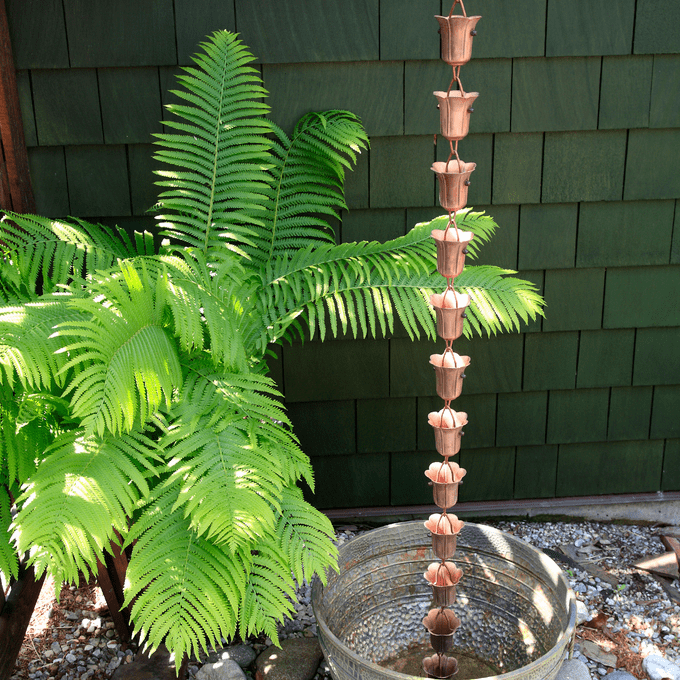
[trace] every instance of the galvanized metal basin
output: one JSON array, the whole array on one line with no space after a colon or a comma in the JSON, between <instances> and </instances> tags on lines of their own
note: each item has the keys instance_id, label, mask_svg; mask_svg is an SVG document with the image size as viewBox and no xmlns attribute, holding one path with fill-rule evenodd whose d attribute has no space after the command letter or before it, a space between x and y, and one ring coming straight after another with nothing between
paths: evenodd
<instances>
[{"instance_id":1,"label":"galvanized metal basin","mask_svg":"<svg viewBox=\"0 0 680 680\"><path fill-rule=\"evenodd\" d=\"M453 609L462 622L454 638L455 649L481 659L502 670L505 680L553 680L564 658L575 627L576 611L574 595L559 567L547 556L522 541L489 527L467 523L461 532L453 561L465 572L458 587L458 597ZM312 602L318 626L319 639L335 680L404 680L412 677L383 667L377 664L415 644L428 642L429 636L421 621L431 607L432 593L422 574L435 559L431 551L430 534L420 521L389 525L358 536L340 549L339 573L332 573L325 588L318 580L313 585Z\"/></svg>"}]
</instances>

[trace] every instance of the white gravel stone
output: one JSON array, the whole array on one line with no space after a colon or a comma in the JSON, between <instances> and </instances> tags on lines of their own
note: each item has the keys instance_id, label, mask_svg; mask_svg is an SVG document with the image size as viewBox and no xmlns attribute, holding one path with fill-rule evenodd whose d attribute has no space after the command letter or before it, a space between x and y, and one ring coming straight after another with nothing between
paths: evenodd
<instances>
[{"instance_id":1,"label":"white gravel stone","mask_svg":"<svg viewBox=\"0 0 680 680\"><path fill-rule=\"evenodd\" d=\"M213 663L209 663L202 666L196 674L196 680L246 680L246 675L240 666L234 660L229 659Z\"/></svg>"},{"instance_id":2,"label":"white gravel stone","mask_svg":"<svg viewBox=\"0 0 680 680\"><path fill-rule=\"evenodd\" d=\"M555 680L592 680L587 666L583 661L575 659L566 659L562 664Z\"/></svg>"},{"instance_id":3,"label":"white gravel stone","mask_svg":"<svg viewBox=\"0 0 680 680\"><path fill-rule=\"evenodd\" d=\"M654 654L646 657L643 661L643 668L651 680L663 680L663 678L669 678L672 680L680 680L680 667L658 654Z\"/></svg>"}]
</instances>

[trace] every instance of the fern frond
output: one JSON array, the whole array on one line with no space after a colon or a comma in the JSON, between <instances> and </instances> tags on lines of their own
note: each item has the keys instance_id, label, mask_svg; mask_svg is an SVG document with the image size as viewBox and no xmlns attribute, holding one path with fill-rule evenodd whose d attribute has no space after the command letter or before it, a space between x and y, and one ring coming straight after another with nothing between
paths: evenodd
<instances>
[{"instance_id":1,"label":"fern frond","mask_svg":"<svg viewBox=\"0 0 680 680\"><path fill-rule=\"evenodd\" d=\"M284 489L281 506L282 510L276 526L276 535L281 549L286 551L290 567L297 582L301 583L305 580L310 583L314 574L318 574L325 585L326 579L326 571L337 564L338 551L334 543L334 530L329 519L309 504L303 500L302 493L297 487Z\"/></svg>"},{"instance_id":2,"label":"fern frond","mask_svg":"<svg viewBox=\"0 0 680 680\"><path fill-rule=\"evenodd\" d=\"M153 238L151 233L135 234L134 242L123 228L111 228L77 219L72 223L31 215L22 215L5 211L0 223L0 243L4 243L8 250L20 281L30 292L35 294L40 283L43 293L53 292L60 285L66 285L98 270L108 269L119 259L125 259L141 255L148 255L154 253Z\"/></svg>"},{"instance_id":3,"label":"fern frond","mask_svg":"<svg viewBox=\"0 0 680 680\"><path fill-rule=\"evenodd\" d=\"M466 266L462 274L454 280L456 290L469 294L471 299L468 316L469 326L466 325L466 336L470 337L473 331L480 335L484 332L490 335L505 331L519 330L521 321L526 323L539 315L543 316L542 308L545 304L533 283L512 277L516 272L486 265L484 266Z\"/></svg>"},{"instance_id":4,"label":"fern frond","mask_svg":"<svg viewBox=\"0 0 680 680\"><path fill-rule=\"evenodd\" d=\"M20 488L31 476L35 471L37 462L63 429L59 413L63 417L67 416L67 403L59 398L49 394L27 394L17 389L13 395L9 390L0 389L3 398L0 407L0 459L3 463L8 484L12 487Z\"/></svg>"},{"instance_id":5,"label":"fern frond","mask_svg":"<svg viewBox=\"0 0 680 680\"><path fill-rule=\"evenodd\" d=\"M145 647L154 650L163 642L174 652L178 669L185 654L197 657L200 650L207 651L207 643L216 647L222 639L232 637L236 629L239 607L245 593L249 559L247 552L230 554L194 532L181 510L176 508L179 489L175 485L160 494L155 494L129 533L127 543L135 543L127 572L126 606L132 604L131 617Z\"/></svg>"},{"instance_id":6,"label":"fern frond","mask_svg":"<svg viewBox=\"0 0 680 680\"><path fill-rule=\"evenodd\" d=\"M69 353L72 358L61 368L62 372L72 367L79 369L64 393L71 394L72 414L80 419L87 432L97 432L101 437L106 430L112 433L131 430L136 422L144 423L162 404L169 405L174 387L181 384L181 374L176 346L172 343L162 324L165 281L161 278L154 284L144 272L140 274L131 263L120 263L121 278L112 276L92 286L95 297L70 299L68 305L90 315L90 319L58 324L55 336L64 339L73 339L59 351Z\"/></svg>"},{"instance_id":7,"label":"fern frond","mask_svg":"<svg viewBox=\"0 0 680 680\"><path fill-rule=\"evenodd\" d=\"M435 246L431 238L429 225L420 224L404 236L387 243L365 242L309 247L290 256L283 255L268 265L264 272L265 287L260 300L261 313L271 341L276 341L299 315L306 315L312 337L318 328L321 339L325 338L327 317L334 335L337 331L338 318L344 333L349 328L355 336L359 333L376 335L378 326L383 334L393 329L394 307L410 334L419 338L421 327L429 337L434 335L432 315L426 305L426 289L441 284L431 277L436 264Z\"/></svg>"},{"instance_id":8,"label":"fern frond","mask_svg":"<svg viewBox=\"0 0 680 680\"><path fill-rule=\"evenodd\" d=\"M358 118L347 111L333 110L322 113L309 113L299 120L290 139L278 126L273 126L277 138L273 148L271 203L265 217L266 231L255 242L258 249L248 252L255 261L269 262L280 256L311 245L334 242L331 226L320 215L339 217L337 210L346 207L343 194L344 170L356 161L356 155L368 147L368 138Z\"/></svg>"},{"instance_id":9,"label":"fern frond","mask_svg":"<svg viewBox=\"0 0 680 680\"><path fill-rule=\"evenodd\" d=\"M173 317L175 330L183 350L188 353L209 348L211 357L215 365L234 370L248 371L248 357L241 328L246 323L244 303L252 293L253 286L248 281L248 276L239 261L229 253L210 266L201 251L185 249L181 257L166 257L162 258L168 269L168 294L166 300Z\"/></svg>"},{"instance_id":10,"label":"fern frond","mask_svg":"<svg viewBox=\"0 0 680 680\"><path fill-rule=\"evenodd\" d=\"M127 523L139 498L149 493L146 475L155 473L154 462L158 460L157 447L148 437L138 432L103 438L85 437L82 431L63 433L44 453L44 457L16 504L21 508L13 524L18 552L31 551L30 562L40 576L47 568L57 581L77 582L79 571L86 574L96 570L97 560L103 561L103 553L116 531L123 533L127 531Z\"/></svg>"},{"instance_id":11,"label":"fern frond","mask_svg":"<svg viewBox=\"0 0 680 680\"><path fill-rule=\"evenodd\" d=\"M282 622L286 614L290 615L294 610L292 602L295 595L295 588L291 575L290 565L284 552L269 541L258 547L257 554L253 555L248 579L240 613L239 632L243 639L261 630L277 645L279 644L277 624Z\"/></svg>"},{"instance_id":12,"label":"fern frond","mask_svg":"<svg viewBox=\"0 0 680 680\"><path fill-rule=\"evenodd\" d=\"M10 509L11 507L11 501L5 481L0 478L0 574L3 584L7 584L11 578L18 578L18 566L19 562L17 553L11 541L10 525L12 520Z\"/></svg>"},{"instance_id":13,"label":"fern frond","mask_svg":"<svg viewBox=\"0 0 680 680\"><path fill-rule=\"evenodd\" d=\"M168 110L184 122L169 121L168 126L176 129L182 134L158 134L156 144L163 148L155 154L155 159L180 169L160 172L161 184L166 190L160 195L158 204L163 234L180 243L199 249L204 253L226 247L240 253L243 244L248 244L262 223L263 204L268 186L266 168L271 142L265 137L272 129L264 116L269 107L255 99L266 95L258 71L249 65L255 58L235 35L225 32L215 32L202 46L204 52L193 58L199 68L185 68L186 74L178 79L186 89L173 92L188 104L167 106Z\"/></svg>"},{"instance_id":14,"label":"fern frond","mask_svg":"<svg viewBox=\"0 0 680 680\"><path fill-rule=\"evenodd\" d=\"M67 322L75 323L83 319L83 313L77 309L69 308L66 303L70 296L56 294L37 301L19 306L0 308L0 377L11 386L17 379L25 389L49 390L54 386L63 387L66 376L62 372L67 363L67 357L59 352L63 346L62 342L53 335L55 327L60 323Z\"/></svg>"},{"instance_id":15,"label":"fern frond","mask_svg":"<svg viewBox=\"0 0 680 680\"><path fill-rule=\"evenodd\" d=\"M163 445L170 460L168 466L172 474L167 484L181 484L177 502L191 518L191 525L194 530L217 544L225 544L232 552L266 535L273 530L283 483L279 455L270 455L293 435L274 420L287 419L277 403L256 391L264 389L274 392L269 378L250 375L200 375L193 366L183 387L180 399Z\"/></svg>"}]
</instances>

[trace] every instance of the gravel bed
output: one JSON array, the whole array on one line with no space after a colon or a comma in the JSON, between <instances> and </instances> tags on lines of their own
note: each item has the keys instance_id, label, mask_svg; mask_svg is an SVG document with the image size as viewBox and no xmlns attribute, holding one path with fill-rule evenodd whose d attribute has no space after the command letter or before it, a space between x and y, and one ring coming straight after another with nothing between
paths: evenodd
<instances>
[{"instance_id":1,"label":"gravel bed","mask_svg":"<svg viewBox=\"0 0 680 680\"><path fill-rule=\"evenodd\" d=\"M611 652L618 655L619 665L640 678L645 677L641 662L647 655L658 654L680 665L680 603L672 600L653 576L632 566L637 560L665 552L655 527L588 522L557 522L504 521L488 523L538 548L558 551L560 545L570 544L576 548L578 561L598 566L617 580L617 587L574 565L560 564L579 600L582 615L592 621L579 629L574 656L586 662L593 680L610 673L613 669L584 656L584 640L609 641ZM136 648L134 644L127 645L118 639L99 589L92 584L79 589L63 588L59 605L54 600L50 585L46 584L27 633L13 680L86 680L110 677L118 666L132 661ZM311 586L303 583L298 589L294 617L285 621L280 632L281 639L293 637L315 637L317 632L311 605ZM340 546L368 529L348 524L338 528L336 544ZM258 654L272 643L268 638L254 638L242 643ZM316 680L330 680L330 671L323 661L316 675ZM195 675L202 663L190 663L189 676ZM246 669L247 676L253 676L252 666ZM677 579L672 585L680 591L680 584Z\"/></svg>"}]
</instances>

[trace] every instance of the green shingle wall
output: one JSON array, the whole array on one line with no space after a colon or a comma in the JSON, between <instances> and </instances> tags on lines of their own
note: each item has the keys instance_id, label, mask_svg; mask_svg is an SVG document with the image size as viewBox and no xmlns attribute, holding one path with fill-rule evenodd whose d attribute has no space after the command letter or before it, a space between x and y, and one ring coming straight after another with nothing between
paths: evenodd
<instances>
[{"instance_id":1,"label":"green shingle wall","mask_svg":"<svg viewBox=\"0 0 680 680\"><path fill-rule=\"evenodd\" d=\"M470 414L459 462L469 470L460 500L494 500L680 489L680 207L680 4L675 0L524 0L468 0L468 14L481 14L471 62L460 72L465 89L478 92L468 136L460 145L462 158L476 162L468 203L493 215L500 226L496 236L480 253L478 262L518 270L547 297L546 318L522 325L521 334L457 341L454 349L471 357L463 394L453 407ZM162 106L178 100L167 91L206 33L225 28L238 31L258 59L275 121L289 131L300 115L317 108L344 108L360 114L372 143L346 181L347 205L337 229L338 240L385 240L404 234L412 225L441 213L431 163L449 152L443 139L432 145L440 124L433 91L447 89L452 70L440 61L436 13L448 13L451 2L435 0L283 0L264 4L240 0L161 0L154 2L91 0L6 0L32 180L39 212L56 217L72 214L132 229L148 228L152 219L144 213L155 201L151 134L161 130ZM318 507L428 504L430 491L421 470L437 458L426 413L441 408L428 355L442 350L442 341L410 341L398 323L392 336L376 340L311 342L279 348L272 372L283 388L292 421L316 471Z\"/></svg>"}]
</instances>

